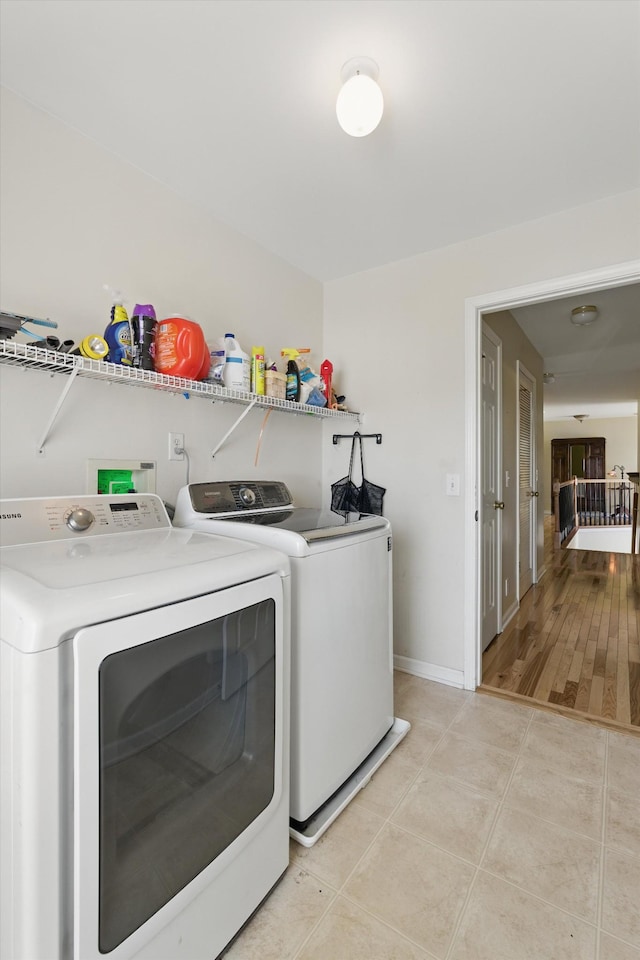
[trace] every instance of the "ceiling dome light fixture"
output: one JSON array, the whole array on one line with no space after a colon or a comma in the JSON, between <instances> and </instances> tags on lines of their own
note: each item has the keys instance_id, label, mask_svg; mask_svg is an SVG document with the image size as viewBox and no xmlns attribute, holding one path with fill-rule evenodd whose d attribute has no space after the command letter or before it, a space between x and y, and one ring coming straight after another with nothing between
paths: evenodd
<instances>
[{"instance_id":1,"label":"ceiling dome light fixture","mask_svg":"<svg viewBox=\"0 0 640 960\"><path fill-rule=\"evenodd\" d=\"M384 103L382 92L377 82L379 68L373 60L365 57L358 57L347 61L342 68L341 75L343 85L337 98L336 111L339 124L346 133L354 137L364 137L374 131L382 118Z\"/></svg>"},{"instance_id":2,"label":"ceiling dome light fixture","mask_svg":"<svg viewBox=\"0 0 640 960\"><path fill-rule=\"evenodd\" d=\"M581 326L590 324L596 320L598 315L598 310L596 306L592 305L585 305L574 308L571 312L571 321L573 324Z\"/></svg>"},{"instance_id":3,"label":"ceiling dome light fixture","mask_svg":"<svg viewBox=\"0 0 640 960\"><path fill-rule=\"evenodd\" d=\"M589 418L589 414L581 414L577 415L573 415L574 419L575 419L581 423L585 420Z\"/></svg>"},{"instance_id":4,"label":"ceiling dome light fixture","mask_svg":"<svg viewBox=\"0 0 640 960\"><path fill-rule=\"evenodd\" d=\"M553 384L556 379L555 374L551 372L544 372L543 375L543 380L544 384Z\"/></svg>"}]
</instances>

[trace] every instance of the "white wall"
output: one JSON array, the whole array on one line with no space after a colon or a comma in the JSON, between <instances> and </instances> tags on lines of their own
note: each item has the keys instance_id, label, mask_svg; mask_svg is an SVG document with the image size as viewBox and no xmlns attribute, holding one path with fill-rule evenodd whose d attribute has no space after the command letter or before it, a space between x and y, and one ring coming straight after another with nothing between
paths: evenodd
<instances>
[{"instance_id":1,"label":"white wall","mask_svg":"<svg viewBox=\"0 0 640 960\"><path fill-rule=\"evenodd\" d=\"M129 304L152 301L160 314L182 308L214 336L232 328L245 347L260 341L273 354L283 346L308 346L334 361L337 385L353 409L365 410L364 432L383 432L383 444L366 443L368 477L386 487L385 510L394 526L395 652L446 679L457 679L463 665L464 483L465 452L464 311L466 298L639 257L640 192L624 195L326 284L323 347L323 290L318 283L183 201L167 189L6 91L1 104L2 308L57 320L64 338L104 330L110 309L101 285L106 282L125 290ZM166 462L166 433L183 430L192 461L191 479L277 477L289 482L298 501L313 504L328 499L329 484L346 473L347 446L330 444L331 432L352 432L306 418L274 414L268 420L259 467L253 465L262 414L253 411L212 463L209 453L241 408L87 382L77 383L54 428L43 460L35 449L51 407L61 390L61 378L3 367L0 437L2 496L51 495L84 490L86 457L152 458L158 462L158 492L170 502L185 479L185 465ZM461 474L461 497L445 497L445 473Z\"/></svg>"},{"instance_id":2,"label":"white wall","mask_svg":"<svg viewBox=\"0 0 640 960\"><path fill-rule=\"evenodd\" d=\"M154 304L159 317L182 309L212 337L233 330L246 350L254 343L264 344L274 359L283 346L309 346L318 354L322 335L322 288L319 283L182 200L166 188L4 89L1 104L1 192L2 309L57 321L61 340L105 331L111 303L102 286L106 282L124 291L129 310L137 302ZM84 492L86 457L157 460L158 492L171 503L186 477L186 464L167 462L167 431L183 431L191 460L191 479L281 478L288 482L299 502L320 503L322 422L273 412L266 426L258 467L253 464L264 411L253 410L212 462L209 453L244 408L86 381L76 383L55 424L43 459L36 457L36 446L66 379L3 367L1 373L2 405L0 426L1 488L3 497Z\"/></svg>"},{"instance_id":3,"label":"white wall","mask_svg":"<svg viewBox=\"0 0 640 960\"><path fill-rule=\"evenodd\" d=\"M465 299L636 259L640 253L640 191L636 191L512 228L329 283L325 287L325 354L345 369L344 390L355 407L366 411L365 429L383 433L383 446L368 446L368 474L388 489L384 505L394 529L395 653L426 674L462 679L464 644L464 591L474 587L464 583L464 497L445 496L445 474L465 472ZM328 478L335 478L345 471L330 448L324 464ZM461 492L473 480L463 476Z\"/></svg>"}]
</instances>

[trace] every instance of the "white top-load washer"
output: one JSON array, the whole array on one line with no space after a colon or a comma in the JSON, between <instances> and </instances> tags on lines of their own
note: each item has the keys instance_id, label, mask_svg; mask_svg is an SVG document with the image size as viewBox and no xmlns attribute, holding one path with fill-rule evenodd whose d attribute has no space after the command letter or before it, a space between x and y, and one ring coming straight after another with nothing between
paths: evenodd
<instances>
[{"instance_id":1,"label":"white top-load washer","mask_svg":"<svg viewBox=\"0 0 640 960\"><path fill-rule=\"evenodd\" d=\"M0 647L1 770L0 955L12 960L176 960L218 956L262 901L288 866L289 822L288 692L289 688L289 562L281 553L242 541L173 528L161 500L153 495L130 495L9 500L0 502L0 593L2 604Z\"/></svg>"},{"instance_id":2,"label":"white top-load washer","mask_svg":"<svg viewBox=\"0 0 640 960\"><path fill-rule=\"evenodd\" d=\"M407 722L394 717L393 698L392 601L392 540L389 520L379 516L349 514L345 517L334 512L295 506L287 486L278 480L192 483L178 492L173 525L256 542L286 553L291 563L291 636L292 640L291 737L291 835L300 842L311 847L409 729Z\"/></svg>"}]
</instances>

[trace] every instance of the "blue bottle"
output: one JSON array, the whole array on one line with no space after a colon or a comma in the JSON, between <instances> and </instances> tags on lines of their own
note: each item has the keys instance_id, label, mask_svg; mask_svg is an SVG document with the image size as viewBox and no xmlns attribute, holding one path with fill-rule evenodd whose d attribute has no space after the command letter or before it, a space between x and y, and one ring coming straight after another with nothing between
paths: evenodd
<instances>
[{"instance_id":1,"label":"blue bottle","mask_svg":"<svg viewBox=\"0 0 640 960\"><path fill-rule=\"evenodd\" d=\"M112 363L126 365L132 365L132 343L131 328L127 312L120 299L115 299L111 311L111 321L104 334L104 338L107 342L109 350L106 360Z\"/></svg>"}]
</instances>

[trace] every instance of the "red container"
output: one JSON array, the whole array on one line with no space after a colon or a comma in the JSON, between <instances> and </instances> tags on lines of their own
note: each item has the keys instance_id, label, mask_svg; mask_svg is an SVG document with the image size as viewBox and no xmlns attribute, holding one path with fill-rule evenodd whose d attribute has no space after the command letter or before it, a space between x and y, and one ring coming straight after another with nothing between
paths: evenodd
<instances>
[{"instance_id":1,"label":"red container","mask_svg":"<svg viewBox=\"0 0 640 960\"><path fill-rule=\"evenodd\" d=\"M209 352L202 329L197 323L180 316L172 316L157 322L155 337L155 355L154 364L156 372L193 380L205 379L209 371Z\"/></svg>"},{"instance_id":2,"label":"red container","mask_svg":"<svg viewBox=\"0 0 640 960\"><path fill-rule=\"evenodd\" d=\"M325 359L321 365L321 373L322 389L326 397L328 407L332 407L332 381L333 365L329 360Z\"/></svg>"}]
</instances>

